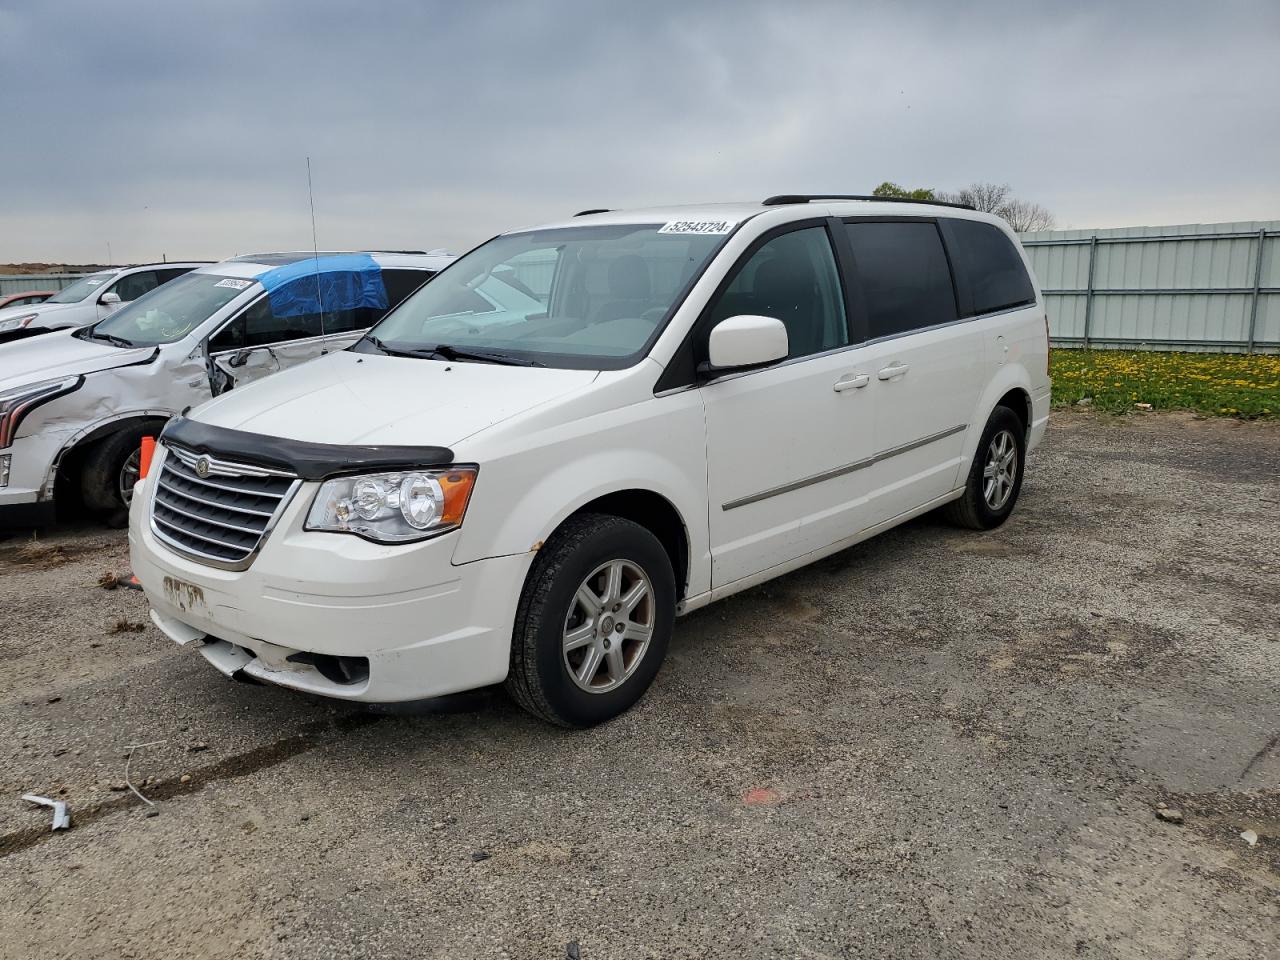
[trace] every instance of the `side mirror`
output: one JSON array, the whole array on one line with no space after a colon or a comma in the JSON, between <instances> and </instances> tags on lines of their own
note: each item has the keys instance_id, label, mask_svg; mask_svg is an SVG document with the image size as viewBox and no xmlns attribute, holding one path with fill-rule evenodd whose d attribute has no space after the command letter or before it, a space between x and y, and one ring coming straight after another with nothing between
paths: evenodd
<instances>
[{"instance_id":1,"label":"side mirror","mask_svg":"<svg viewBox=\"0 0 1280 960\"><path fill-rule=\"evenodd\" d=\"M238 368L245 366L248 360L251 355L251 351L247 349L241 349L231 356L227 362L229 367Z\"/></svg>"},{"instance_id":2,"label":"side mirror","mask_svg":"<svg viewBox=\"0 0 1280 960\"><path fill-rule=\"evenodd\" d=\"M120 297L116 292L109 291L102 294L98 301L100 304L107 305L116 305L122 302Z\"/></svg>"},{"instance_id":3,"label":"side mirror","mask_svg":"<svg viewBox=\"0 0 1280 960\"><path fill-rule=\"evenodd\" d=\"M722 320L711 331L709 341L709 367L712 372L761 366L785 359L789 351L788 333L782 321L774 318L752 315L739 315Z\"/></svg>"}]
</instances>

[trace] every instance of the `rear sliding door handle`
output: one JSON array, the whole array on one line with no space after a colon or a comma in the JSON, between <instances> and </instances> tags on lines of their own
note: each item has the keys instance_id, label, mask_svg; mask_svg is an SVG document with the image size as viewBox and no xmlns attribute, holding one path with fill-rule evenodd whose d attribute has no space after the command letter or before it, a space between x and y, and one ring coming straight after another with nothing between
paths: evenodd
<instances>
[{"instance_id":1,"label":"rear sliding door handle","mask_svg":"<svg viewBox=\"0 0 1280 960\"><path fill-rule=\"evenodd\" d=\"M878 378L883 381L891 380L904 375L910 370L909 364L895 363L878 371Z\"/></svg>"},{"instance_id":2,"label":"rear sliding door handle","mask_svg":"<svg viewBox=\"0 0 1280 960\"><path fill-rule=\"evenodd\" d=\"M833 386L834 392L841 392L853 389L859 389L864 387L869 383L870 379L869 375L865 374L851 374L843 377L836 382Z\"/></svg>"}]
</instances>

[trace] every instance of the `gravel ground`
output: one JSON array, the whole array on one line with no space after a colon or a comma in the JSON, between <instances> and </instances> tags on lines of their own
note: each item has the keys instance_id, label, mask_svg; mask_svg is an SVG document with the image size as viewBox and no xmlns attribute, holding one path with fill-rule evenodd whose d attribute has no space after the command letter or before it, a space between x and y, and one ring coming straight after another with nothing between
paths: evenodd
<instances>
[{"instance_id":1,"label":"gravel ground","mask_svg":"<svg viewBox=\"0 0 1280 960\"><path fill-rule=\"evenodd\" d=\"M527 718L500 695L484 695L455 713L384 717L270 688L231 683L151 628L140 593L100 588L99 575L128 568L123 533L81 528L0 543L0 825L0 955L7 957L362 957L467 958L1174 957L1280 957L1280 426L1162 416L1110 419L1065 413L1033 460L1017 513L1003 529L979 536L926 519L679 621L669 661L639 708L601 729L568 733ZM49 833L49 813L18 801L27 790L66 799L75 822L69 833ZM152 809L122 788L131 743L130 778L156 803ZM1181 825L1157 818L1160 803L1182 812Z\"/></svg>"}]
</instances>

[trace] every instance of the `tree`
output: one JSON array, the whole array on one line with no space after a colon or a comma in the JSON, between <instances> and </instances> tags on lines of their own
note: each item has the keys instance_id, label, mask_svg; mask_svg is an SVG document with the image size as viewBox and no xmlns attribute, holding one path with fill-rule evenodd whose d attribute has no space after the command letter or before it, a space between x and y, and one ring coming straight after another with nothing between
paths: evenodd
<instances>
[{"instance_id":1,"label":"tree","mask_svg":"<svg viewBox=\"0 0 1280 960\"><path fill-rule=\"evenodd\" d=\"M1052 229L1055 223L1054 215L1041 205L1014 197L1010 185L985 182L975 182L953 194L939 193L936 199L967 204L976 210L995 214L1004 218L1017 233Z\"/></svg>"},{"instance_id":2,"label":"tree","mask_svg":"<svg viewBox=\"0 0 1280 960\"><path fill-rule=\"evenodd\" d=\"M936 200L934 191L930 188L923 188L909 189L889 181L884 181L872 191L872 196L888 198L900 198L920 200Z\"/></svg>"},{"instance_id":3,"label":"tree","mask_svg":"<svg viewBox=\"0 0 1280 960\"><path fill-rule=\"evenodd\" d=\"M1055 216L1043 206L1024 200L1013 199L1000 211L1000 215L1007 220L1014 231L1020 233L1053 229L1055 223Z\"/></svg>"}]
</instances>

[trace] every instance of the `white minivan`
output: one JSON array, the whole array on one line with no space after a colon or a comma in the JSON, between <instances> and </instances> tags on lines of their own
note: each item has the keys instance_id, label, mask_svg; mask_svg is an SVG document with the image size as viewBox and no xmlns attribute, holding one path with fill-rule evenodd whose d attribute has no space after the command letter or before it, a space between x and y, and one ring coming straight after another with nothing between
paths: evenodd
<instances>
[{"instance_id":1,"label":"white minivan","mask_svg":"<svg viewBox=\"0 0 1280 960\"><path fill-rule=\"evenodd\" d=\"M158 433L168 418L221 393L353 343L386 312L454 258L442 255L289 253L252 255L197 268L158 287L96 324L0 345L0 527L31 526L53 521L57 501L70 494L109 521L123 525L138 471L140 438Z\"/></svg>"},{"instance_id":2,"label":"white minivan","mask_svg":"<svg viewBox=\"0 0 1280 960\"><path fill-rule=\"evenodd\" d=\"M169 423L130 513L131 558L160 630L225 672L350 701L396 703L501 683L528 710L554 723L583 727L615 716L638 699L661 667L676 616L836 552L935 507L975 530L995 527L1008 517L1018 497L1026 454L1044 434L1050 397L1045 309L1019 244L1003 220L958 206L791 194L757 203L590 213L564 222L500 235L457 260L394 310L351 348L218 398Z\"/></svg>"}]
</instances>

